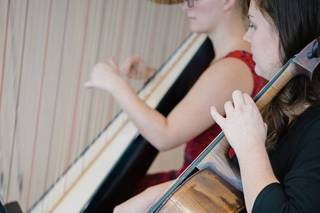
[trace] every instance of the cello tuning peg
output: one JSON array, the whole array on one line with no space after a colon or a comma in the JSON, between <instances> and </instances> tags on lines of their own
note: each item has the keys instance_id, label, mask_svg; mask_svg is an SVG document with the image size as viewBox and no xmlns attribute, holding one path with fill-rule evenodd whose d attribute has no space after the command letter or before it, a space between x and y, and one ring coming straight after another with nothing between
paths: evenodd
<instances>
[{"instance_id":1,"label":"cello tuning peg","mask_svg":"<svg viewBox=\"0 0 320 213\"><path fill-rule=\"evenodd\" d=\"M316 58L320 57L320 36L314 43L312 49L312 51L308 53L308 57L309 59Z\"/></svg>"}]
</instances>

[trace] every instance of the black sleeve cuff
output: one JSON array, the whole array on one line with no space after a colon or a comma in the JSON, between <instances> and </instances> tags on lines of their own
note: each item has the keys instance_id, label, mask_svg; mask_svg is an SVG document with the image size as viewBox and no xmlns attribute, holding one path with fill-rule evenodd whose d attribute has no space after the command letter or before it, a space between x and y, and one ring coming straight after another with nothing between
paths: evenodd
<instances>
[{"instance_id":1,"label":"black sleeve cuff","mask_svg":"<svg viewBox=\"0 0 320 213\"><path fill-rule=\"evenodd\" d=\"M274 212L280 212L281 208L281 207L285 201L285 198L284 193L282 187L279 183L272 183L268 185L260 192L255 200L252 210L252 213L258 213L269 212L267 213Z\"/></svg>"}]
</instances>

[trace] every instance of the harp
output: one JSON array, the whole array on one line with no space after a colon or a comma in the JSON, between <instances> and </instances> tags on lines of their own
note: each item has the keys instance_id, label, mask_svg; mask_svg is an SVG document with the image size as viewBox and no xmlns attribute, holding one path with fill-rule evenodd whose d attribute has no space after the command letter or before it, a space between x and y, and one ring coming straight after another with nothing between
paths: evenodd
<instances>
[{"instance_id":1,"label":"harp","mask_svg":"<svg viewBox=\"0 0 320 213\"><path fill-rule=\"evenodd\" d=\"M151 146L138 134L137 130L122 111L113 120L79 156L56 182L29 210L29 212L93 212L102 211L106 212L111 211L115 205L127 199L130 193L130 183L134 182L144 175L157 153L156 149ZM213 58L213 51L211 43L204 35L191 34L160 68L158 72L151 78L139 93L139 96L144 99L150 106L154 107L166 116L174 106L185 94L202 72L210 63Z\"/></svg>"}]
</instances>

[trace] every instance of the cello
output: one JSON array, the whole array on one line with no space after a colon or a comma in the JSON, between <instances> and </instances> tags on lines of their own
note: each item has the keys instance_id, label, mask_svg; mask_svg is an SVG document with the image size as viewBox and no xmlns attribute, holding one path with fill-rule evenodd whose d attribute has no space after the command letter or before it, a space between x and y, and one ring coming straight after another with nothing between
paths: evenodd
<instances>
[{"instance_id":1,"label":"cello","mask_svg":"<svg viewBox=\"0 0 320 213\"><path fill-rule=\"evenodd\" d=\"M240 212L245 211L240 176L239 171L230 165L224 153L229 146L222 131L208 146L190 165L177 179L155 205L151 208L149 212ZM260 111L262 110L285 85L294 77L298 75L304 75L311 79L315 70L320 67L320 36L306 46L303 50L288 61L274 76L256 96L254 99Z\"/></svg>"}]
</instances>

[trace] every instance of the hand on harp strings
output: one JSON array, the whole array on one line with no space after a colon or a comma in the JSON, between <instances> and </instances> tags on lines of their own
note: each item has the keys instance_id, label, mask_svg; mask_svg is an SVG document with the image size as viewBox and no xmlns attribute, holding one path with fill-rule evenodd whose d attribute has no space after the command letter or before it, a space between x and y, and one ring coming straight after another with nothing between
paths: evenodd
<instances>
[{"instance_id":1,"label":"hand on harp strings","mask_svg":"<svg viewBox=\"0 0 320 213\"><path fill-rule=\"evenodd\" d=\"M133 79L140 80L144 79L148 79L154 74L156 70L153 68L152 68L145 64L144 60L138 55L134 55L125 59L123 63L120 66L120 73L125 76Z\"/></svg>"},{"instance_id":2,"label":"hand on harp strings","mask_svg":"<svg viewBox=\"0 0 320 213\"><path fill-rule=\"evenodd\" d=\"M118 66L116 62L112 59L111 58L108 62L104 63L97 63L94 67L90 75L90 80L85 83L85 87L90 88L96 88L108 91L108 92L112 92L119 85L123 82L123 80L120 75L120 71Z\"/></svg>"}]
</instances>

